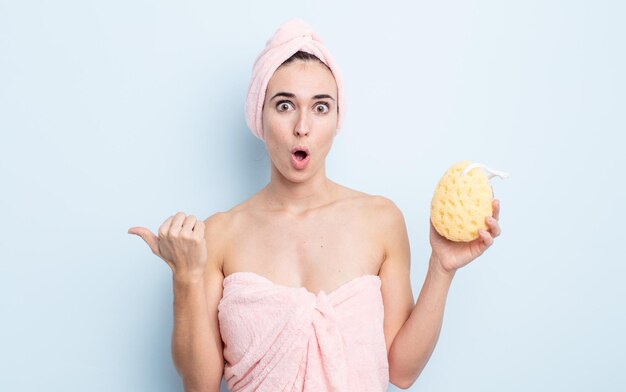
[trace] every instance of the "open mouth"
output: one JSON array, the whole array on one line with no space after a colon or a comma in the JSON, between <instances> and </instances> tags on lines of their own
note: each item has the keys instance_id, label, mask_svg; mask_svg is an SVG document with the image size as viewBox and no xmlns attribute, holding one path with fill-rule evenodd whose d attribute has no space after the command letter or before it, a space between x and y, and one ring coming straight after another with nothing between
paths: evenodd
<instances>
[{"instance_id":1,"label":"open mouth","mask_svg":"<svg viewBox=\"0 0 626 392\"><path fill-rule=\"evenodd\" d=\"M291 150L291 152L295 160L299 162L302 161L306 160L309 155L309 151L307 147L303 146L297 146Z\"/></svg>"},{"instance_id":2,"label":"open mouth","mask_svg":"<svg viewBox=\"0 0 626 392\"><path fill-rule=\"evenodd\" d=\"M296 160L301 161L305 159L308 155L308 154L306 151L302 150L297 150L293 153L296 159Z\"/></svg>"}]
</instances>

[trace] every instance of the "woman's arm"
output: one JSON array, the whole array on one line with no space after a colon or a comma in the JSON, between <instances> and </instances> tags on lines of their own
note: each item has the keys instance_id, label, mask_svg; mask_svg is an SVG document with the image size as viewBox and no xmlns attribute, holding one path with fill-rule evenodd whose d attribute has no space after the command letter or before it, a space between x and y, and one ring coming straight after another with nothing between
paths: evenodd
<instances>
[{"instance_id":1,"label":"woman's arm","mask_svg":"<svg viewBox=\"0 0 626 392\"><path fill-rule=\"evenodd\" d=\"M172 353L174 364L182 380L186 392L215 392L219 391L224 366L222 342L218 322L217 308L222 295L223 274L221 268L221 243L220 236L222 232L220 228L221 214L216 214L205 221L205 234L208 258L204 276L197 278L178 277L174 275L174 326L172 338Z\"/></svg>"},{"instance_id":2,"label":"woman's arm","mask_svg":"<svg viewBox=\"0 0 626 392\"><path fill-rule=\"evenodd\" d=\"M217 307L216 303L221 297L221 293L216 293L214 287L221 287L220 270L216 273L207 273L206 280L190 281L174 281L174 325L172 337L172 355L174 364L181 378L186 392L215 392L219 391L220 384L223 372L223 364L222 346L217 317Z\"/></svg>"},{"instance_id":3,"label":"woman's arm","mask_svg":"<svg viewBox=\"0 0 626 392\"><path fill-rule=\"evenodd\" d=\"M401 388L409 388L419 376L426 365L436 345L440 333L447 296L454 273L444 274L434 268L433 258L431 254L428 272L416 303L408 318L395 337L389 351L390 380L394 380L394 384Z\"/></svg>"},{"instance_id":4,"label":"woman's arm","mask_svg":"<svg viewBox=\"0 0 626 392\"><path fill-rule=\"evenodd\" d=\"M441 330L445 305L452 280L457 269L467 264L483 253L500 233L498 221L499 211L499 201L495 199L493 205L494 217L486 221L489 231L481 231L478 239L468 243L456 243L441 237L430 224L430 240L432 251L427 274L417 302L413 305L413 297L410 282L410 259L408 239L405 223L401 211L389 201L382 227L385 252L385 258L379 274L382 282L382 291L385 310L385 332L388 345L388 353L390 381L395 385L405 389L411 386L424 369L435 347Z\"/></svg>"},{"instance_id":5,"label":"woman's arm","mask_svg":"<svg viewBox=\"0 0 626 392\"><path fill-rule=\"evenodd\" d=\"M224 214L216 214L204 222L197 220L194 216L180 212L170 217L159 227L158 237L145 227L131 227L127 233L140 236L149 246L153 253L165 261L173 271L174 309L174 328L172 338L172 353L175 366L181 376L186 391L218 391L223 373L223 353L217 317L217 307L222 296L222 287L223 275L221 270L222 260L221 254Z\"/></svg>"}]
</instances>

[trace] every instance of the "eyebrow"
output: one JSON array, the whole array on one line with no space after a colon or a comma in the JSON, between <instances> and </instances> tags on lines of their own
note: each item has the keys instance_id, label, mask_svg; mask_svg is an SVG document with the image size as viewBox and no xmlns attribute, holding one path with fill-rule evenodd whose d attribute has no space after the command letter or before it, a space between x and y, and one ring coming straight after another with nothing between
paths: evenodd
<instances>
[{"instance_id":1,"label":"eyebrow","mask_svg":"<svg viewBox=\"0 0 626 392\"><path fill-rule=\"evenodd\" d=\"M270 101L277 97L281 96L291 98L296 98L295 94L286 92L277 92L270 100ZM324 99L328 98L333 100L334 101L336 100L331 96L327 94L318 94L313 96L313 99Z\"/></svg>"}]
</instances>

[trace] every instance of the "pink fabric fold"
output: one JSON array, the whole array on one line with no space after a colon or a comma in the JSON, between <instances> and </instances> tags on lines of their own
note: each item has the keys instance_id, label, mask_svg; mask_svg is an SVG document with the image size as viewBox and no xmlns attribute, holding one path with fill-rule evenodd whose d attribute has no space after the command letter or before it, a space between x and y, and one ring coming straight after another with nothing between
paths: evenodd
<instances>
[{"instance_id":1,"label":"pink fabric fold","mask_svg":"<svg viewBox=\"0 0 626 392\"><path fill-rule=\"evenodd\" d=\"M343 392L350 391L375 392L386 391L389 384L388 363L383 328L384 314L379 276L365 275L351 280L329 294L322 291L315 295L304 288L296 288L278 285L263 277L251 272L237 272L225 277L223 296L218 306L219 325L224 346L224 376L229 389L234 392L253 391Z\"/></svg>"},{"instance_id":2,"label":"pink fabric fold","mask_svg":"<svg viewBox=\"0 0 626 392\"><path fill-rule=\"evenodd\" d=\"M268 83L277 68L286 60L298 51L303 51L314 55L329 67L336 81L338 92L337 102L338 106L337 132L341 126L342 120L346 110L343 87L343 78L331 54L323 44L320 38L305 21L296 18L290 20L283 24L267 42L265 48L257 57L254 64L251 79L249 84L246 102L246 121L253 134L263 140L264 136L262 125L262 110Z\"/></svg>"}]
</instances>

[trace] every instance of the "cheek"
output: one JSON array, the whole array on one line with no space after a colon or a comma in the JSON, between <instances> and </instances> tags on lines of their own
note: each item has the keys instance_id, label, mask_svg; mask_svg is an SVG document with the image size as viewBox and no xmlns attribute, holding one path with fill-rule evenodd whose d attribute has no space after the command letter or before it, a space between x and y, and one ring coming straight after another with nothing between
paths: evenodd
<instances>
[{"instance_id":1,"label":"cheek","mask_svg":"<svg viewBox=\"0 0 626 392\"><path fill-rule=\"evenodd\" d=\"M270 133L276 134L276 138L280 138L280 134L285 132L285 130L289 128L290 124L290 119L284 116L277 115L276 113L268 112L264 112L262 119L262 125L264 133L267 138Z\"/></svg>"},{"instance_id":2,"label":"cheek","mask_svg":"<svg viewBox=\"0 0 626 392\"><path fill-rule=\"evenodd\" d=\"M323 128L329 133L334 136L337 132L337 121L338 117L336 112L333 113L324 117Z\"/></svg>"},{"instance_id":3,"label":"cheek","mask_svg":"<svg viewBox=\"0 0 626 392\"><path fill-rule=\"evenodd\" d=\"M271 161L275 162L275 160L279 158L281 154L284 155L285 148L286 142L270 128L271 129L265 129L265 147L268 155Z\"/></svg>"},{"instance_id":4,"label":"cheek","mask_svg":"<svg viewBox=\"0 0 626 392\"><path fill-rule=\"evenodd\" d=\"M324 155L325 157L328 153L333 143L335 134L335 128L329 128L329 129L325 131L323 135L318 141L318 148L325 151Z\"/></svg>"},{"instance_id":5,"label":"cheek","mask_svg":"<svg viewBox=\"0 0 626 392\"><path fill-rule=\"evenodd\" d=\"M337 132L337 117L336 115L326 116L324 123L324 132L325 136L331 139L333 139Z\"/></svg>"}]
</instances>

